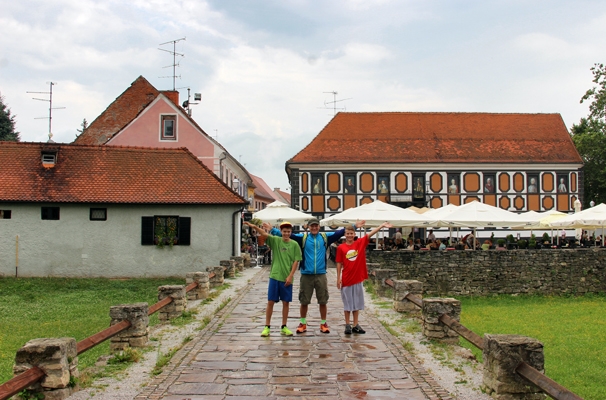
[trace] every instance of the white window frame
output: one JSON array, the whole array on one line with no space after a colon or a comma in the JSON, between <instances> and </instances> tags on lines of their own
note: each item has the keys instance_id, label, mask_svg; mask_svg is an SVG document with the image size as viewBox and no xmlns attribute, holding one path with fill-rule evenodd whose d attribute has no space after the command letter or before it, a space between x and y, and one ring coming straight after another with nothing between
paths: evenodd
<instances>
[{"instance_id":1,"label":"white window frame","mask_svg":"<svg viewBox=\"0 0 606 400\"><path fill-rule=\"evenodd\" d=\"M178 130L177 127L177 123L178 119L177 114L160 114L160 141L177 141L177 134ZM173 136L165 136L165 121L173 121Z\"/></svg>"}]
</instances>

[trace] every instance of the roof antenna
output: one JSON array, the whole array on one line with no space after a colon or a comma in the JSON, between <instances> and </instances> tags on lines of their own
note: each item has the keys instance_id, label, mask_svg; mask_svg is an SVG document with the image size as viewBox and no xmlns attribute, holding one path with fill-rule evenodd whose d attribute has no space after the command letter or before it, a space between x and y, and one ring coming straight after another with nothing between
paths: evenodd
<instances>
[{"instance_id":1,"label":"roof antenna","mask_svg":"<svg viewBox=\"0 0 606 400\"><path fill-rule=\"evenodd\" d=\"M182 103L182 107L186 110L189 117L193 116L192 115L191 105L195 105L200 104L197 102L201 101L201 93L194 93L194 101L197 101L195 102L191 102L191 96L190 87L187 87L188 94L187 97L188 99ZM180 88L177 89L179 89L186 88L184 87Z\"/></svg>"},{"instance_id":2,"label":"roof antenna","mask_svg":"<svg viewBox=\"0 0 606 400\"><path fill-rule=\"evenodd\" d=\"M52 142L52 136L53 138L52 129L52 109L65 109L65 107L52 107L53 97L53 86L58 84L55 82L47 82L50 87L49 92L40 92L28 91L25 93L48 94L50 99L32 98L32 99L49 102L49 117L37 117L33 119L49 119L49 131L48 135L49 139L48 142Z\"/></svg>"},{"instance_id":3,"label":"roof antenna","mask_svg":"<svg viewBox=\"0 0 606 400\"><path fill-rule=\"evenodd\" d=\"M333 94L333 101L325 101L324 103L324 107L319 107L317 108L328 109L332 108L333 110L333 116L335 116L337 112L337 110L344 110L345 112L346 108L345 107L339 108L337 108L337 103L340 102L352 99L353 98L348 98L339 100L335 99L338 93L339 92L333 91L329 92L324 92L322 93ZM328 106L332 103L332 107Z\"/></svg>"},{"instance_id":4,"label":"roof antenna","mask_svg":"<svg viewBox=\"0 0 606 400\"><path fill-rule=\"evenodd\" d=\"M180 65L176 61L176 55L184 57L184 54L178 53L176 51L176 44L180 41L185 41L186 37L178 39L159 44L160 46L172 43L173 45L173 51L159 48L159 50L167 52L173 55L173 64L162 68L168 68L173 67L173 72L172 76L163 76L158 78L168 78L173 77L173 92L176 86L175 81L177 77L176 72L176 67ZM181 78L180 74L178 77Z\"/></svg>"}]
</instances>

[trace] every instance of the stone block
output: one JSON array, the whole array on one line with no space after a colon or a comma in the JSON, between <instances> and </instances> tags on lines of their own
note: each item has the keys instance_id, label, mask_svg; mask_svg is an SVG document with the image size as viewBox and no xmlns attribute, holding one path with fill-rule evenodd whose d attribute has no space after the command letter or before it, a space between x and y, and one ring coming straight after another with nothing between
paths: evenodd
<instances>
[{"instance_id":1,"label":"stone block","mask_svg":"<svg viewBox=\"0 0 606 400\"><path fill-rule=\"evenodd\" d=\"M164 285L159 287L158 288L158 300L162 300L167 297L170 297L174 299L185 299L185 285Z\"/></svg>"},{"instance_id":2,"label":"stone block","mask_svg":"<svg viewBox=\"0 0 606 400\"><path fill-rule=\"evenodd\" d=\"M221 260L220 262L220 266L224 267L225 272L224 273L225 277L230 278L235 278L236 264L235 260L229 260Z\"/></svg>"},{"instance_id":3,"label":"stone block","mask_svg":"<svg viewBox=\"0 0 606 400\"><path fill-rule=\"evenodd\" d=\"M244 268L244 257L240 256L231 256L230 259L235 261L236 270L242 272Z\"/></svg>"},{"instance_id":4,"label":"stone block","mask_svg":"<svg viewBox=\"0 0 606 400\"><path fill-rule=\"evenodd\" d=\"M211 278L209 280L209 286L212 288L220 286L224 283L224 274L225 268L221 266L216 266L214 267L208 267L207 270L210 273L214 273L215 275Z\"/></svg>"},{"instance_id":5,"label":"stone block","mask_svg":"<svg viewBox=\"0 0 606 400\"><path fill-rule=\"evenodd\" d=\"M47 375L38 382L29 388L35 392L44 394L46 399L64 399L70 396L73 391L69 386L72 371L76 371L75 378L77 375L77 365L78 361L77 352L77 345L74 338L43 338L31 340L18 350L15 359L14 373L19 374L34 366L40 367Z\"/></svg>"},{"instance_id":6,"label":"stone block","mask_svg":"<svg viewBox=\"0 0 606 400\"><path fill-rule=\"evenodd\" d=\"M143 347L147 346L148 342L148 337L146 334L145 336L135 337L131 337L128 342L128 343L131 347Z\"/></svg>"},{"instance_id":7,"label":"stone block","mask_svg":"<svg viewBox=\"0 0 606 400\"><path fill-rule=\"evenodd\" d=\"M131 321L131 326L127 329L119 333L111 338L110 350L113 352L118 351L122 351L129 346L131 338L136 338L132 343L137 343L137 347L143 347L147 345L149 329L149 319L148 312L149 308L147 303L136 303L114 306L110 307L111 326L125 320Z\"/></svg>"},{"instance_id":8,"label":"stone block","mask_svg":"<svg viewBox=\"0 0 606 400\"><path fill-rule=\"evenodd\" d=\"M422 313L423 327L423 335L429 338L436 339L447 343L454 344L458 343L458 334L447 326L439 321L440 316L445 314L457 321L460 321L461 306L460 301L452 298L425 298L423 301Z\"/></svg>"},{"instance_id":9,"label":"stone block","mask_svg":"<svg viewBox=\"0 0 606 400\"><path fill-rule=\"evenodd\" d=\"M375 284L377 289L377 293L382 296L384 296L390 288L385 282L386 279L393 279L397 277L397 271L394 269L374 269L375 277Z\"/></svg>"},{"instance_id":10,"label":"stone block","mask_svg":"<svg viewBox=\"0 0 606 400\"><path fill-rule=\"evenodd\" d=\"M542 399L546 397L540 389L516 373L515 370L522 360L540 372L544 372L544 361L543 344L535 339L518 335L495 335L485 334L484 339L483 357L484 361L483 386L492 397L500 400L515 399Z\"/></svg>"},{"instance_id":11,"label":"stone block","mask_svg":"<svg viewBox=\"0 0 606 400\"><path fill-rule=\"evenodd\" d=\"M110 316L112 319L110 325L114 325L124 320L128 320L132 325L126 330L113 337L119 337L140 336L147 335L149 323L149 319L148 312L149 308L147 303L141 302L142 303L124 304L110 307Z\"/></svg>"},{"instance_id":12,"label":"stone block","mask_svg":"<svg viewBox=\"0 0 606 400\"><path fill-rule=\"evenodd\" d=\"M415 304L404 298L405 295L409 293L419 298L422 298L423 290L423 283L416 280L393 280L394 284L394 300L393 307L395 311L410 313L419 312L420 308Z\"/></svg>"}]
</instances>

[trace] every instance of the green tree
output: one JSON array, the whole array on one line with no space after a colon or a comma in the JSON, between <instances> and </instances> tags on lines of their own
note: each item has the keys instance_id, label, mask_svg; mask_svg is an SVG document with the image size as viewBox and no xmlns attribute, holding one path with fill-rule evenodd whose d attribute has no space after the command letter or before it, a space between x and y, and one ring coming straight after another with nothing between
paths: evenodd
<instances>
[{"instance_id":1,"label":"green tree","mask_svg":"<svg viewBox=\"0 0 606 400\"><path fill-rule=\"evenodd\" d=\"M19 141L20 139L19 133L15 129L15 116L11 115L11 111L7 106L4 101L4 97L0 95L0 141Z\"/></svg>"},{"instance_id":2,"label":"green tree","mask_svg":"<svg viewBox=\"0 0 606 400\"><path fill-rule=\"evenodd\" d=\"M579 124L573 124L571 131L572 139L585 164L583 177L584 189L583 208L587 208L592 200L598 203L606 202L606 67L602 64L596 64L591 69L594 76L593 81L596 85L585 93L580 102L591 101L588 117L580 120Z\"/></svg>"},{"instance_id":3,"label":"green tree","mask_svg":"<svg viewBox=\"0 0 606 400\"><path fill-rule=\"evenodd\" d=\"M76 129L78 133L77 132L76 137L80 136L81 134L85 132L89 125L87 120L84 118L81 124L82 129Z\"/></svg>"}]
</instances>

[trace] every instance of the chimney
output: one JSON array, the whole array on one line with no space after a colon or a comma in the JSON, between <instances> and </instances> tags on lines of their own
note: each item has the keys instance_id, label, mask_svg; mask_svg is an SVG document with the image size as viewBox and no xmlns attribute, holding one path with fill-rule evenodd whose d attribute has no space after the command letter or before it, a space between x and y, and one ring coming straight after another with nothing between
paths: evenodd
<instances>
[{"instance_id":1,"label":"chimney","mask_svg":"<svg viewBox=\"0 0 606 400\"><path fill-rule=\"evenodd\" d=\"M178 106L179 106L179 92L177 91L173 91L168 90L164 91L161 91L161 93L167 97L174 103Z\"/></svg>"}]
</instances>

